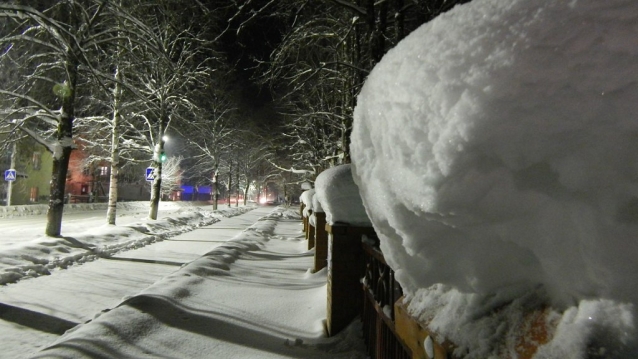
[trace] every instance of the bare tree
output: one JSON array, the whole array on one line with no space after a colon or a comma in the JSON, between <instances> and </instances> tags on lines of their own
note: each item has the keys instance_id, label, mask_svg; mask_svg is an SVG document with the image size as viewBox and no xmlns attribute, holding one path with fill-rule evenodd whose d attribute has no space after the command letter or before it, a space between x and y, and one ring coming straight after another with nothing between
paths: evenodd
<instances>
[{"instance_id":1,"label":"bare tree","mask_svg":"<svg viewBox=\"0 0 638 359\"><path fill-rule=\"evenodd\" d=\"M323 3L308 5L304 10L299 12L295 23L279 46L272 54L262 78L265 84L270 84L272 90L277 94L279 103L286 120L283 142L286 148L294 158L293 165L296 171L303 170L315 176L324 169L333 165L349 161L348 145L352 119L351 115L355 96L368 70L361 52L354 53L359 48L356 41L360 21L358 17L349 16L341 4Z\"/></svg>"},{"instance_id":2,"label":"bare tree","mask_svg":"<svg viewBox=\"0 0 638 359\"><path fill-rule=\"evenodd\" d=\"M100 77L95 82L96 94L91 97L91 102L100 104L101 115L78 119L77 127L84 152L88 155L87 163L110 163L107 219L107 223L114 225L116 221L119 175L121 169L128 164L148 163L148 159L152 154L152 145L148 145L146 136L140 131L139 118L135 114L143 108L142 104L147 100L135 86L139 84L130 80L136 63L140 60L138 56L140 48L151 48L154 44L148 41L152 32L146 25L134 16L135 6L134 2L128 2L129 8L123 8L120 1L112 3L111 11L114 17L117 39L104 48L104 54L100 63ZM101 87L99 81L108 81L108 88Z\"/></svg>"},{"instance_id":3,"label":"bare tree","mask_svg":"<svg viewBox=\"0 0 638 359\"><path fill-rule=\"evenodd\" d=\"M0 89L0 95L13 101L12 125L30 136L53 154L53 166L50 190L49 208L47 215L46 235L59 236L61 232L65 184L70 154L74 147L74 122L82 86L87 78L95 76L95 66L102 44L112 41L117 36L110 28L112 18L108 15L108 2L94 0L67 0L42 9L16 4L0 3L0 17L10 22L10 31L0 39L4 50L0 59L3 64L19 69L22 81Z\"/></svg>"},{"instance_id":4,"label":"bare tree","mask_svg":"<svg viewBox=\"0 0 638 359\"><path fill-rule=\"evenodd\" d=\"M220 174L226 163L227 154L237 141L236 137L237 132L234 103L227 98L217 97L212 93L207 108L197 112L195 117L179 129L182 136L187 139L193 150L193 161L192 170L198 172L191 175L207 179L212 186L213 208L217 209L219 186L221 182Z\"/></svg>"},{"instance_id":5,"label":"bare tree","mask_svg":"<svg viewBox=\"0 0 638 359\"><path fill-rule=\"evenodd\" d=\"M388 49L400 41L407 33L457 4L469 0L331 0L311 2L298 0L283 0L271 9L270 16L278 16L289 25L282 41L267 60L262 61L262 83L269 85L276 97L285 120L284 135L281 141L293 160L292 167L278 165L283 171L298 172L304 170L315 175L332 165L349 162L349 147L353 110L356 105L356 99L367 75ZM294 14L285 18L283 8Z\"/></svg>"},{"instance_id":6,"label":"bare tree","mask_svg":"<svg viewBox=\"0 0 638 359\"><path fill-rule=\"evenodd\" d=\"M178 6L185 6L183 2L165 0L153 5L140 8L147 16L140 16L150 30L148 41L152 46L140 46L140 60L135 67L135 76L138 82L136 87L146 100L142 103L143 109L136 115L141 118L146 138L152 144L153 152L152 160L155 180L152 188L149 215L150 219L156 220L162 179L162 163L160 159L164 149L164 135L174 121L188 122L197 109L197 105L194 101L195 93L208 84L214 71L207 34L210 30L197 23L197 27L191 24L191 18L181 17L173 10Z\"/></svg>"},{"instance_id":7,"label":"bare tree","mask_svg":"<svg viewBox=\"0 0 638 359\"><path fill-rule=\"evenodd\" d=\"M259 168L270 168L275 169L269 165L268 158L272 156L271 146L266 140L264 136L257 134L257 130L245 130L241 132L239 145L236 149L234 157L237 161L237 188L242 191L244 205L247 205L248 195L251 185L257 182L264 182L260 177Z\"/></svg>"}]
</instances>

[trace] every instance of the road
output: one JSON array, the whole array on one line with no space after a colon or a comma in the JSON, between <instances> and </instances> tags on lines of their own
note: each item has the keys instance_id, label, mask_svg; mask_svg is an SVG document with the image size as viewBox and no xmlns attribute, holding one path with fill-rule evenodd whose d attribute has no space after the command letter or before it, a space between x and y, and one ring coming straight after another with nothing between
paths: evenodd
<instances>
[{"instance_id":1,"label":"road","mask_svg":"<svg viewBox=\"0 0 638 359\"><path fill-rule=\"evenodd\" d=\"M103 258L63 270L56 270L50 275L20 281L0 288L0 333L2 340L0 347L0 358L25 358L34 354L40 349L50 344L65 331L80 323L88 321L101 313L114 307L125 298L137 293L166 275L178 269L183 264L193 260L233 237L271 211L273 207L261 207L236 217L225 218L220 221L148 246L120 253L108 259ZM0 225L0 231L16 230L39 223L37 218L21 218ZM66 217L65 222L94 220L102 225L104 217L95 213L78 213ZM136 215L132 213L119 218L123 221L136 220Z\"/></svg>"}]
</instances>

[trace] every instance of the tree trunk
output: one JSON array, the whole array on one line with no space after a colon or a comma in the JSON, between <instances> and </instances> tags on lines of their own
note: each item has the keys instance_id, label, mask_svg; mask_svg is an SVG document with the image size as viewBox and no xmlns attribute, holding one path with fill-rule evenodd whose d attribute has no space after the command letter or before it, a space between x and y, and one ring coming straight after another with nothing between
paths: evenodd
<instances>
[{"instance_id":1,"label":"tree trunk","mask_svg":"<svg viewBox=\"0 0 638 359\"><path fill-rule=\"evenodd\" d=\"M236 172L236 191L235 189L236 196L236 200L235 207L238 207L239 203L239 195L240 191L239 180L239 166Z\"/></svg>"},{"instance_id":2,"label":"tree trunk","mask_svg":"<svg viewBox=\"0 0 638 359\"><path fill-rule=\"evenodd\" d=\"M243 203L245 207L247 204L247 200L249 189L249 185L248 183L244 189L243 194L244 194Z\"/></svg>"},{"instance_id":3,"label":"tree trunk","mask_svg":"<svg viewBox=\"0 0 638 359\"><path fill-rule=\"evenodd\" d=\"M213 210L217 210L218 208L218 190L217 186L218 182L218 173L217 166L214 167L216 167L214 171L213 178L213 184L212 188L213 196Z\"/></svg>"},{"instance_id":4,"label":"tree trunk","mask_svg":"<svg viewBox=\"0 0 638 359\"><path fill-rule=\"evenodd\" d=\"M232 185L232 162L231 160L230 165L228 177L229 182L228 183L228 194L227 192L228 207L231 207L231 203Z\"/></svg>"},{"instance_id":5,"label":"tree trunk","mask_svg":"<svg viewBox=\"0 0 638 359\"><path fill-rule=\"evenodd\" d=\"M256 201L259 205L261 202L261 184L257 184L256 188L257 192L257 196Z\"/></svg>"},{"instance_id":6,"label":"tree trunk","mask_svg":"<svg viewBox=\"0 0 638 359\"><path fill-rule=\"evenodd\" d=\"M153 179L151 190L150 207L148 219L155 220L157 219L161 190L162 165L160 161L154 161L154 168L153 175L154 181Z\"/></svg>"},{"instance_id":7,"label":"tree trunk","mask_svg":"<svg viewBox=\"0 0 638 359\"><path fill-rule=\"evenodd\" d=\"M383 2L379 4L379 14L377 19L375 19L375 25L372 34L372 56L373 62L372 66L376 65L381 59L385 53L385 35L387 27L387 18L388 2Z\"/></svg>"},{"instance_id":8,"label":"tree trunk","mask_svg":"<svg viewBox=\"0 0 638 359\"><path fill-rule=\"evenodd\" d=\"M64 85L68 87L60 96L62 97L62 104L58 127L56 133L56 138L57 142L53 154L53 159L52 174L50 184L50 192L49 207L47 213L47 221L45 233L48 236L56 237L61 235L61 225L64 206L66 179L71 152L74 146L73 137L74 106L78 66L76 60L67 60L66 64L67 81ZM74 57L69 53L67 59L74 59Z\"/></svg>"},{"instance_id":9,"label":"tree trunk","mask_svg":"<svg viewBox=\"0 0 638 359\"><path fill-rule=\"evenodd\" d=\"M405 17L403 8L404 6L404 0L395 0L394 4L395 6L394 22L395 26L395 43L399 43L403 39L405 35L404 25Z\"/></svg>"},{"instance_id":10,"label":"tree trunk","mask_svg":"<svg viewBox=\"0 0 638 359\"><path fill-rule=\"evenodd\" d=\"M119 129L121 117L120 110L119 112L122 91L120 86L121 74L118 67L116 68L115 75L115 83L113 93L113 107L114 109L112 123L111 162L111 168L109 188L109 194L107 216L107 223L112 225L116 224L117 199L118 193L119 158Z\"/></svg>"},{"instance_id":11,"label":"tree trunk","mask_svg":"<svg viewBox=\"0 0 638 359\"><path fill-rule=\"evenodd\" d=\"M53 159L52 174L50 185L50 194L49 207L47 213L47 222L45 234L52 237L58 237L61 233L61 224L63 215L66 178L70 156L72 149L71 147L65 146L60 150L59 159L56 155Z\"/></svg>"},{"instance_id":12,"label":"tree trunk","mask_svg":"<svg viewBox=\"0 0 638 359\"><path fill-rule=\"evenodd\" d=\"M164 138L163 140L166 125L168 122L168 114L164 105L160 112L160 120L157 138L158 143L155 147L153 158L154 168L154 180L152 184L149 215L148 218L155 221L157 218L158 211L161 193L162 171L162 167L161 154L164 148Z\"/></svg>"}]
</instances>

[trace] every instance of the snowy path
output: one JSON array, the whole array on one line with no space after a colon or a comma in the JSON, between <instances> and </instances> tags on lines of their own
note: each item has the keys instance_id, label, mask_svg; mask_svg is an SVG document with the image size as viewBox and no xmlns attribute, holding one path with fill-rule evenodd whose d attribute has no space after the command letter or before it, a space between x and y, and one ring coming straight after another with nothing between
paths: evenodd
<instances>
[{"instance_id":1,"label":"snowy path","mask_svg":"<svg viewBox=\"0 0 638 359\"><path fill-rule=\"evenodd\" d=\"M159 279L179 269L181 265L195 259L236 235L274 208L257 208L257 209L239 216L224 219L211 225L189 232L138 249L121 252L109 259L104 258L78 266L72 266L65 270L53 271L51 275L25 280L0 288L0 332L2 336L0 347L0 358L14 358L28 357L52 342L60 335L77 324L86 322L102 311L112 308L118 304L126 297L134 295Z\"/></svg>"},{"instance_id":2,"label":"snowy path","mask_svg":"<svg viewBox=\"0 0 638 359\"><path fill-rule=\"evenodd\" d=\"M163 278L133 297L127 299L115 308L66 334L55 343L34 356L38 358L299 358L365 358L360 328L357 322L338 336L326 339L324 332L324 319L326 315L326 271L312 274L308 271L312 264L313 252L307 250L299 219L290 216L293 211L270 207L258 209L236 218L240 222L254 215L252 226L182 268ZM222 229L203 228L159 244L173 249L159 250L159 246L146 247L136 251L123 253L128 256L134 253L136 258L163 262L178 262L190 255L186 247L214 240L225 241L221 234ZM221 228L239 228L246 224L226 221L215 224ZM185 247L174 247L170 244L181 244ZM269 212L267 216L256 220Z\"/></svg>"}]
</instances>

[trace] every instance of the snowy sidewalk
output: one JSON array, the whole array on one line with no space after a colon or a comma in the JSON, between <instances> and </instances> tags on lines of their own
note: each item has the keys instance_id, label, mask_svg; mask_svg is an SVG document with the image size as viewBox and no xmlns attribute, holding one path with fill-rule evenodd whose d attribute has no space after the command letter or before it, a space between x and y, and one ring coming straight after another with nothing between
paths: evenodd
<instances>
[{"instance_id":1,"label":"snowy sidewalk","mask_svg":"<svg viewBox=\"0 0 638 359\"><path fill-rule=\"evenodd\" d=\"M118 305L124 298L132 296L167 275L179 269L182 264L190 262L236 235L273 209L271 208L258 208L230 218L219 215L216 221L199 228L214 234L196 241L192 240L193 231L172 236L137 249L121 251L111 256L87 262L81 265L70 265L65 269L52 269L50 274L24 280L0 287L0 359L12 359L28 357L53 342L68 329L93 319L95 315ZM163 216L171 216L151 223L156 226L166 226L163 230L153 228L156 233L179 230L203 221L197 216L190 216L182 212L167 213L162 212ZM88 229L87 234L76 236L88 243L105 243L97 238L92 242L91 236L121 236L123 241L146 242L145 236L139 237L120 235L126 225L109 229L98 225L92 230ZM131 218L119 217L122 222L131 222ZM128 225L143 227L145 220L139 224L132 223ZM119 243L116 237L107 243Z\"/></svg>"},{"instance_id":2,"label":"snowy sidewalk","mask_svg":"<svg viewBox=\"0 0 638 359\"><path fill-rule=\"evenodd\" d=\"M296 208L289 210L269 207L249 212L254 214L267 210L271 211L243 232L157 282L140 293L127 299L115 308L68 332L55 343L34 357L41 358L265 358L366 358L359 326L355 323L340 335L332 338L326 338L324 332L324 319L326 315L326 271L310 274L313 252L307 250ZM212 240L211 229L202 228L181 236L180 240L191 244ZM164 258L168 263L175 258Z\"/></svg>"}]
</instances>

